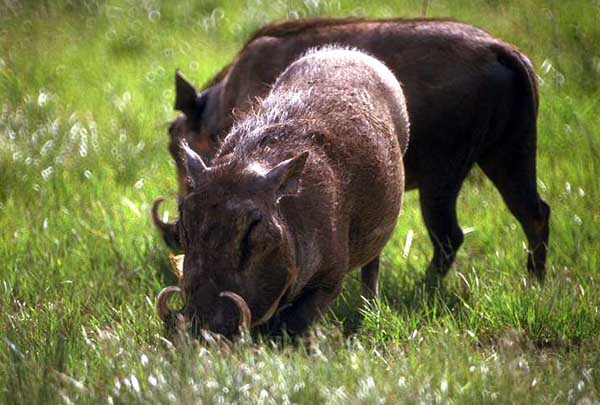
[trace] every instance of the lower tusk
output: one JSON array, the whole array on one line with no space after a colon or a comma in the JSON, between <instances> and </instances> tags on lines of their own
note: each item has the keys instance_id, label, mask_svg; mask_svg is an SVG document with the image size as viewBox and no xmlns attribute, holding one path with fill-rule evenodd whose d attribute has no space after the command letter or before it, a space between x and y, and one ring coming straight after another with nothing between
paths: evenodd
<instances>
[{"instance_id":1,"label":"lower tusk","mask_svg":"<svg viewBox=\"0 0 600 405\"><path fill-rule=\"evenodd\" d=\"M259 320L254 322L253 326L261 325L269 321L276 313L280 312L283 308L279 308L279 305L284 295L295 282L297 277L297 273L292 269L288 269L288 275L287 279L286 284L280 294L271 306Z\"/></svg>"},{"instance_id":2,"label":"lower tusk","mask_svg":"<svg viewBox=\"0 0 600 405\"><path fill-rule=\"evenodd\" d=\"M172 311L168 307L168 301L173 294L178 294L182 296L182 292L180 288L176 286L168 286L163 289L157 296L157 310L159 318L165 323L170 318Z\"/></svg>"},{"instance_id":3,"label":"lower tusk","mask_svg":"<svg viewBox=\"0 0 600 405\"><path fill-rule=\"evenodd\" d=\"M251 312L245 300L239 295L233 292L229 291L225 291L220 293L220 297L228 298L233 301L238 308L240 315L240 323L239 327L243 333L249 333L252 325L252 321Z\"/></svg>"}]
</instances>

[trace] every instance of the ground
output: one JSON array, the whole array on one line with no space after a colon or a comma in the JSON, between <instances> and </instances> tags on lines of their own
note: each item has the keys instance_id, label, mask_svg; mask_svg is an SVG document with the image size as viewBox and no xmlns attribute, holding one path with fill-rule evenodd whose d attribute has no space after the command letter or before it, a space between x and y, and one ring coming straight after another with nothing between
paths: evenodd
<instances>
[{"instance_id":1,"label":"ground","mask_svg":"<svg viewBox=\"0 0 600 405\"><path fill-rule=\"evenodd\" d=\"M0 4L0 341L0 403L168 403L289 403L598 403L600 399L600 246L600 50L600 3L596 1L521 0L430 0L428 16L448 16L477 25L517 46L533 60L541 85L538 179L541 195L553 207L548 280L543 287L531 282L525 271L524 235L488 180L476 169L463 187L458 209L466 240L442 291L426 295L421 282L432 249L421 220L416 192L408 193L396 233L384 252L381 302L365 309L359 295L358 273L351 276L333 310L314 328L311 343L241 342L232 349L166 340L153 306L158 290L175 281L169 271L168 251L150 223L149 206L160 195L170 196L169 214L174 217L175 170L167 151L167 124L177 114L172 111L174 70L178 68L200 85L227 64L254 29L269 21L310 16L416 17L422 14L422 0L360 2L356 0L222 1L91 0L7 1Z\"/></svg>"}]
</instances>

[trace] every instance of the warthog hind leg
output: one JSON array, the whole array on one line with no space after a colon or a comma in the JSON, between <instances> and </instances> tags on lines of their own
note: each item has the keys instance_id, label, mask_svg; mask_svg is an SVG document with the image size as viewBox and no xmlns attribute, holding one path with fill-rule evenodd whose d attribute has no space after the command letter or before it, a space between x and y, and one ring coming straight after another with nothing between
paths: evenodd
<instances>
[{"instance_id":1,"label":"warthog hind leg","mask_svg":"<svg viewBox=\"0 0 600 405\"><path fill-rule=\"evenodd\" d=\"M528 241L528 249L527 268L529 273L540 281L544 280L546 273L546 260L548 249L550 208L548 204L540 198L537 189L535 163L535 153L517 153L503 157L497 155L490 159L480 162L480 166L499 191L509 209L521 225Z\"/></svg>"}]
</instances>

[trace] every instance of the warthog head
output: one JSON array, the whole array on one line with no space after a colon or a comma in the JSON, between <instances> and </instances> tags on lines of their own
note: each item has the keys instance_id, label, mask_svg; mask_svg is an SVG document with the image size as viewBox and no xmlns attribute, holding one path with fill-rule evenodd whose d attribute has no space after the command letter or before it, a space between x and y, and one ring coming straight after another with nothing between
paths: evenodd
<instances>
[{"instance_id":1,"label":"warthog head","mask_svg":"<svg viewBox=\"0 0 600 405\"><path fill-rule=\"evenodd\" d=\"M199 156L183 141L182 147L190 192L180 203L180 216L177 224L180 240L185 254L181 287L168 287L159 295L158 312L164 322L190 325L193 333L206 329L229 337L236 334L240 325L246 329L267 322L275 313L282 299L293 283L297 275L294 243L289 228L279 210L279 201L285 197L293 198L308 155L308 151L272 166L224 158L216 159L212 167L207 167ZM182 294L185 304L181 311L170 311L166 304L169 296L177 292Z\"/></svg>"},{"instance_id":2,"label":"warthog head","mask_svg":"<svg viewBox=\"0 0 600 405\"><path fill-rule=\"evenodd\" d=\"M212 159L218 147L218 132L215 128L220 117L218 107L217 97L212 96L213 89L209 87L200 93L187 78L177 70L175 76L175 100L174 109L183 113L173 121L169 127L169 150L176 164L178 176L179 197L181 198L190 192L188 184L185 163L181 154L181 143L185 141L197 153L206 161ZM158 213L159 206L165 199L159 197L154 203L152 210L152 220L168 246L175 250L179 250L182 248L176 224L162 221Z\"/></svg>"}]
</instances>

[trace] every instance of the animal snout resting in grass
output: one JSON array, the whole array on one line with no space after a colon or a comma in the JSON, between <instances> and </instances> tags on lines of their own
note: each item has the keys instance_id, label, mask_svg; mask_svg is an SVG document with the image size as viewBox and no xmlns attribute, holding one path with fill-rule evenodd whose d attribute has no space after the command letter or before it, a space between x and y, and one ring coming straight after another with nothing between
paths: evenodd
<instances>
[{"instance_id":1,"label":"animal snout resting in grass","mask_svg":"<svg viewBox=\"0 0 600 405\"><path fill-rule=\"evenodd\" d=\"M368 274L367 292L376 293L378 257L393 232L401 206L404 187L403 155L409 140L409 123L402 89L392 73L378 60L359 51L332 47L311 51L293 63L279 76L269 94L244 116L237 121L209 165L186 143L182 143L182 157L185 164L187 193L180 202L179 219L176 225L185 256L180 287L167 290L159 298L159 316L171 325L186 324L196 333L204 328L228 336L236 335L240 323L273 334L287 333L291 335L301 333L326 310L340 292L345 275L352 269L363 267ZM180 290L185 303L181 311L171 311L165 306L168 296Z\"/></svg>"},{"instance_id":2,"label":"animal snout resting in grass","mask_svg":"<svg viewBox=\"0 0 600 405\"><path fill-rule=\"evenodd\" d=\"M545 277L548 245L550 208L538 195L536 168L538 95L536 75L528 58L516 49L476 27L454 21L397 19L374 20L315 19L294 21L266 26L255 33L242 49L233 63L224 69L199 92L179 73L176 77L176 109L183 113L170 127L170 149L178 171L180 199L188 193L185 166L178 147L180 139L187 139L191 147L207 162L214 156L233 123L234 115L249 111L253 99L265 95L280 73L295 59L309 48L330 43L356 47L383 61L403 84L411 126L411 141L404 159L407 190L418 189L422 216L434 249L427 273L427 279L434 284L447 274L463 241L463 233L459 225L456 210L457 199L463 183L473 166L478 164L500 193L508 208L521 225L528 241L527 270L540 281ZM169 246L180 248L172 227L158 221L159 228Z\"/></svg>"}]
</instances>

